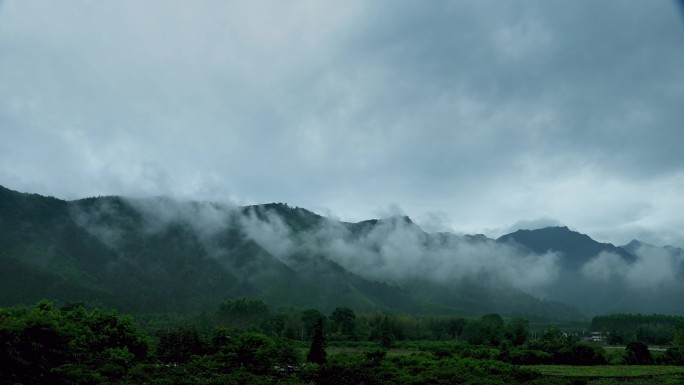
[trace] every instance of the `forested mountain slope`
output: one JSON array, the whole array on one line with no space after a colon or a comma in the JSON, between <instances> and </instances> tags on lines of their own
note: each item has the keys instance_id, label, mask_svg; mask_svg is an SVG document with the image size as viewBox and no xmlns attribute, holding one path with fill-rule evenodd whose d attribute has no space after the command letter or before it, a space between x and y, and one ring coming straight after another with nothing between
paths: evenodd
<instances>
[{"instance_id":1,"label":"forested mountain slope","mask_svg":"<svg viewBox=\"0 0 684 385\"><path fill-rule=\"evenodd\" d=\"M203 202L180 202L164 197L139 199L100 197L69 201L18 192L0 187L0 305L28 304L42 298L64 301L94 302L133 313L212 311L223 300L240 296L258 297L273 307L284 306L313 307L326 311L342 305L361 311L384 310L416 314L479 315L494 312L536 319L576 319L584 317L577 309L557 301L562 300L592 312L583 299L562 294L581 291L571 280L579 277L582 284L596 281L587 268L595 259L616 255L629 267L639 260L633 253L617 247L597 246L589 237L561 228L512 233L495 241L484 236L462 236L449 233L426 233L407 216L347 223L321 216L305 209L278 203L243 207ZM607 298L599 298L598 305L616 299L616 292L604 288ZM627 285L616 278L610 287L622 291ZM679 307L663 302L665 310L680 311ZM565 242L556 243L535 237L556 241L568 235ZM548 238L548 232L559 233Z\"/></svg>"},{"instance_id":2,"label":"forested mountain slope","mask_svg":"<svg viewBox=\"0 0 684 385\"><path fill-rule=\"evenodd\" d=\"M566 227L550 227L536 230L521 230L500 237L497 242L510 244L531 252L551 251L558 254L560 268L557 280L546 288L547 295L564 302L573 304L589 314L599 314L628 312L684 314L684 253L681 249L673 247L657 247L645 244L635 240L624 246L615 246L609 243L600 243L583 234L571 230Z\"/></svg>"}]
</instances>

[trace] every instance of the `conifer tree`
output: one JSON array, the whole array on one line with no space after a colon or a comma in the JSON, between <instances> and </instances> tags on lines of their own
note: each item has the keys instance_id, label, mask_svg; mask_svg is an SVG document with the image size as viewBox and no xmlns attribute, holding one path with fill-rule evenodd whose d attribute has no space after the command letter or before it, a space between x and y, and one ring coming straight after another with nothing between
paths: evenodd
<instances>
[{"instance_id":1,"label":"conifer tree","mask_svg":"<svg viewBox=\"0 0 684 385\"><path fill-rule=\"evenodd\" d=\"M323 319L319 318L316 324L313 335L312 341L309 352L307 356L307 361L310 362L320 364L325 364L327 360L326 355L325 347L326 343L325 338L323 331Z\"/></svg>"}]
</instances>

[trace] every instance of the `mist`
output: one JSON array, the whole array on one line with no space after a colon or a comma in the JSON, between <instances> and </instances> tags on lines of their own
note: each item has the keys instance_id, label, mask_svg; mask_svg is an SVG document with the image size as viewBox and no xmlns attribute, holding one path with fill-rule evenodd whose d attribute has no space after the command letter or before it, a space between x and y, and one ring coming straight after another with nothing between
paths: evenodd
<instances>
[{"instance_id":1,"label":"mist","mask_svg":"<svg viewBox=\"0 0 684 385\"><path fill-rule=\"evenodd\" d=\"M192 202L159 197L140 199L125 198L121 201L134 212L140 225L135 230L146 236L164 233L170 226L182 226L193 234L209 257L225 260L231 260L231 246L220 240L229 232L239 235L243 241L252 241L279 261L296 271L312 273L316 258L324 258L367 280L400 285L413 281L426 281L454 287L466 281L499 288L509 287L544 298L550 296L563 274L561 259L565 256L558 252L534 253L513 243L504 243L482 236L459 235L447 232L426 232L406 216L392 216L378 220L350 223L320 216L303 209L288 208L282 212L266 206L241 207L231 203ZM590 285L623 285L634 290L654 292L677 287L684 270L684 253L679 250L642 245L632 252L636 259L629 262L618 254L602 252L580 267L579 276ZM112 249L116 249L131 220L116 214L122 210L114 206L112 200L104 200L92 208L72 210L75 221ZM546 218L535 222L557 222Z\"/></svg>"},{"instance_id":2,"label":"mist","mask_svg":"<svg viewBox=\"0 0 684 385\"><path fill-rule=\"evenodd\" d=\"M294 232L281 215L269 210L260 210L256 207L244 209L229 203L184 202L164 197L150 198L126 198L122 201L139 215L141 234L148 235L160 234L172 225L183 225L192 232L210 256L230 257L215 239L229 231L238 231L286 265L291 266L295 263L294 258L305 256L323 257L366 279L400 284L407 280L423 279L443 284L457 284L467 277L487 284L511 286L527 292L543 294L544 287L554 282L559 274L558 254L551 252L543 254L524 253L518 248L486 238L475 240L449 233L426 233L407 217L399 216L353 224L324 217L313 227ZM127 224L115 215L118 209L109 201L105 200L90 209L78 208L71 210L75 221L111 248L116 249Z\"/></svg>"},{"instance_id":3,"label":"mist","mask_svg":"<svg viewBox=\"0 0 684 385\"><path fill-rule=\"evenodd\" d=\"M522 253L516 248L490 240L474 241L449 233L426 233L406 217L391 217L379 221L367 231L358 236L353 235L347 226L329 222L312 232L305 234L305 240L302 244L309 252L322 254L335 261L354 273L365 277L399 282L411 279L425 279L446 284L457 283L466 278L476 278L491 284L510 285L522 290L534 292L553 282L559 274L558 256L552 252L541 255Z\"/></svg>"},{"instance_id":4,"label":"mist","mask_svg":"<svg viewBox=\"0 0 684 385\"><path fill-rule=\"evenodd\" d=\"M659 289L671 288L681 284L679 280L684 273L684 254L678 249L659 248L643 244L631 252L637 258L632 262L626 261L620 256L613 253L603 252L593 258L582 267L582 274L591 280L604 283L617 282L626 284L633 289L654 291Z\"/></svg>"}]
</instances>

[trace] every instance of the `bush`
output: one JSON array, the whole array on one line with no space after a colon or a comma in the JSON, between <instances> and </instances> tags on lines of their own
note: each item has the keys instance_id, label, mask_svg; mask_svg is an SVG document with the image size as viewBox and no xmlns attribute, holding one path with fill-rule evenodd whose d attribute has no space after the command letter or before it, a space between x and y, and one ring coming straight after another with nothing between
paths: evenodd
<instances>
[{"instance_id":1,"label":"bush","mask_svg":"<svg viewBox=\"0 0 684 385\"><path fill-rule=\"evenodd\" d=\"M481 347L481 348L464 349L462 353L461 352L461 357L466 358L470 358L484 360L494 360L499 356L500 352L498 349Z\"/></svg>"},{"instance_id":2,"label":"bush","mask_svg":"<svg viewBox=\"0 0 684 385\"><path fill-rule=\"evenodd\" d=\"M609 365L626 365L625 358L626 355L624 350L618 350L610 349L606 351L606 359Z\"/></svg>"},{"instance_id":3,"label":"bush","mask_svg":"<svg viewBox=\"0 0 684 385\"><path fill-rule=\"evenodd\" d=\"M674 347L666 350L661 357L661 363L667 365L684 365L684 347Z\"/></svg>"},{"instance_id":4,"label":"bush","mask_svg":"<svg viewBox=\"0 0 684 385\"><path fill-rule=\"evenodd\" d=\"M387 351L383 349L370 349L372 350L367 350L364 354L367 360L373 365L377 365L386 357Z\"/></svg>"},{"instance_id":5,"label":"bush","mask_svg":"<svg viewBox=\"0 0 684 385\"><path fill-rule=\"evenodd\" d=\"M638 341L635 341L628 343L625 349L625 360L626 364L631 365L649 365L653 363L653 359L648 347L645 343Z\"/></svg>"},{"instance_id":6,"label":"bush","mask_svg":"<svg viewBox=\"0 0 684 385\"><path fill-rule=\"evenodd\" d=\"M572 345L564 347L554 352L552 360L554 364L563 365L587 366L592 365L605 365L607 362L604 350L600 347L583 343L573 343Z\"/></svg>"},{"instance_id":7,"label":"bush","mask_svg":"<svg viewBox=\"0 0 684 385\"><path fill-rule=\"evenodd\" d=\"M540 350L522 349L520 350L513 350L510 354L510 360L512 364L519 365L543 365L552 363L552 355L546 352Z\"/></svg>"}]
</instances>

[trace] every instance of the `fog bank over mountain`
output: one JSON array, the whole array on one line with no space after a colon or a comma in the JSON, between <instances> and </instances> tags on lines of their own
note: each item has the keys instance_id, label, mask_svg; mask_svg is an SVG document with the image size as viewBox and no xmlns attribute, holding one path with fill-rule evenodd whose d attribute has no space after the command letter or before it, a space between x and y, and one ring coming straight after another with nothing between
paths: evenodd
<instances>
[{"instance_id":1,"label":"fog bank over mountain","mask_svg":"<svg viewBox=\"0 0 684 385\"><path fill-rule=\"evenodd\" d=\"M458 235L444 232L426 233L407 216L394 216L355 223L348 223L321 216L307 210L281 205L242 207L210 203L182 202L167 198L127 199L128 204L140 212L147 233L158 232L175 223L186 224L212 255L223 255L227 251L211 241L223 232L237 229L287 266L297 265L302 256L321 256L366 279L392 282L401 286L416 280L423 280L454 287L464 282L475 281L491 287L509 287L545 298L562 300L583 308L581 296L593 291L610 292L622 291L619 303L624 303L624 298L637 292L651 295L682 292L682 277L684 273L684 254L679 249L655 247L638 243L624 248L597 242L587 236L563 227L542 225L560 223L549 218L518 222L521 227L541 227L535 230L524 230L508 234L496 240L484 236ZM108 230L89 226L89 231L107 241ZM611 303L593 305L592 311ZM561 292L579 293L575 295L560 295ZM92 215L99 215L99 208Z\"/></svg>"},{"instance_id":2,"label":"fog bank over mountain","mask_svg":"<svg viewBox=\"0 0 684 385\"><path fill-rule=\"evenodd\" d=\"M525 253L516 248L487 239L473 242L470 238L447 233L427 234L407 217L398 216L352 224L318 216L303 209L301 221L316 220L301 230L290 226L278 211L267 211L259 216L254 209L204 202L183 202L168 198L147 198L143 199L128 199L124 201L139 212L145 234L161 233L170 225L179 223L187 226L203 244L206 249L221 253L211 242L218 234L238 228L271 254L287 264L295 255L324 255L355 273L368 278L399 282L417 278L433 280L442 283L456 283L465 278L476 278L492 284L506 284L525 291L533 291L554 281L558 275L557 253L551 252L541 254ZM106 202L86 212L77 210L73 213L78 223L109 246L116 246L121 229L103 224L102 218L114 214Z\"/></svg>"},{"instance_id":3,"label":"fog bank over mountain","mask_svg":"<svg viewBox=\"0 0 684 385\"><path fill-rule=\"evenodd\" d=\"M636 258L635 262L629 263L617 255L609 252L603 252L583 266L582 271L585 276L591 279L608 284L613 280L624 282L633 288L655 292L659 289L680 286L684 270L684 254L681 249L669 248L660 248L643 244L637 241L638 245L630 247L630 251Z\"/></svg>"},{"instance_id":4,"label":"fog bank over mountain","mask_svg":"<svg viewBox=\"0 0 684 385\"><path fill-rule=\"evenodd\" d=\"M314 306L324 308L344 305L364 311L387 310L413 313L474 315L495 312L538 319L564 318L571 319L608 312L659 312L684 314L684 250L673 247L658 247L635 241L623 246L602 243L562 225L515 231L494 240L483 235L462 235L445 232L426 232L406 215L350 223L322 216L308 210L280 203L246 206L195 201L182 201L165 197L143 198L101 197L67 201L0 188L0 258L8 287L0 301L10 303L46 296L64 300L95 300L133 311L206 309L222 299L245 295L260 298L273 306ZM34 277L45 283L37 286L30 279L17 281L17 277Z\"/></svg>"}]
</instances>

